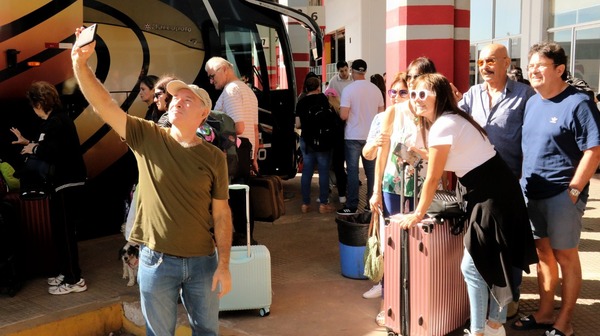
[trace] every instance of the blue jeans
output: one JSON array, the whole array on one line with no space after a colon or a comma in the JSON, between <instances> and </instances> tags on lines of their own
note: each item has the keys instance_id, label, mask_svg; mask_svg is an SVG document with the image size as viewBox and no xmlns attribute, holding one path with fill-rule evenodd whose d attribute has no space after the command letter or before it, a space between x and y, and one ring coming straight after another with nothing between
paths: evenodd
<instances>
[{"instance_id":1,"label":"blue jeans","mask_svg":"<svg viewBox=\"0 0 600 336\"><path fill-rule=\"evenodd\" d=\"M329 171L331 160L331 151L320 152L316 152L309 148L307 146L304 140L300 137L300 146L303 156L303 165L301 181L301 187L303 204L311 204L311 199L310 195L311 187L311 183L315 167L317 165L319 176L319 195L320 203L327 204L329 196Z\"/></svg>"},{"instance_id":2,"label":"blue jeans","mask_svg":"<svg viewBox=\"0 0 600 336\"><path fill-rule=\"evenodd\" d=\"M217 292L211 290L213 276L218 262L216 253L209 256L183 258L162 254L143 245L140 248L138 277L141 299L141 307L145 318L147 335L174 335L176 329L178 297L181 289L182 301L187 312L193 335L218 335L219 331L218 315L219 311L219 301Z\"/></svg>"},{"instance_id":3,"label":"blue jeans","mask_svg":"<svg viewBox=\"0 0 600 336\"><path fill-rule=\"evenodd\" d=\"M470 305L471 323L471 333L483 333L485 328L486 318L489 305L489 315L487 319L504 324L506 320L507 311L506 307L499 307L497 300L490 295L487 284L475 267L473 259L465 248L463 259L461 264L461 268L467 287Z\"/></svg>"},{"instance_id":4,"label":"blue jeans","mask_svg":"<svg viewBox=\"0 0 600 336\"><path fill-rule=\"evenodd\" d=\"M369 200L371 198L373 190L375 165L375 160L367 160L362 155L362 150L366 142L365 140L345 140L345 153L348 177L347 200L346 207L353 209L358 207L359 199L359 159L362 159L364 171L367 178L367 192L366 199Z\"/></svg>"}]
</instances>

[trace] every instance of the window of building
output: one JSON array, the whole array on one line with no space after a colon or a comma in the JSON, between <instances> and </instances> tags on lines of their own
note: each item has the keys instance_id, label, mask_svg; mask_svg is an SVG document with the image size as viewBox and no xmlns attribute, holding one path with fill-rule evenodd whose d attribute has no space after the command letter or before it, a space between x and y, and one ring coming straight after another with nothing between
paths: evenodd
<instances>
[{"instance_id":1,"label":"window of building","mask_svg":"<svg viewBox=\"0 0 600 336\"><path fill-rule=\"evenodd\" d=\"M479 0L477 1L471 1L471 27L470 78L471 85L482 82L476 62L479 56L479 52L487 45L491 43L497 43L505 45L511 58L513 67L519 67L523 68L520 57L521 53L521 12L522 0Z\"/></svg>"},{"instance_id":2,"label":"window of building","mask_svg":"<svg viewBox=\"0 0 600 336\"><path fill-rule=\"evenodd\" d=\"M596 21L600 20L600 6L596 0L582 0L578 1L566 0L550 0L550 27L555 28L569 26Z\"/></svg>"},{"instance_id":3,"label":"window of building","mask_svg":"<svg viewBox=\"0 0 600 336\"><path fill-rule=\"evenodd\" d=\"M580 78L586 81L595 92L599 92L600 84L600 6L596 1L581 0L576 2L565 0L550 0L550 19L549 40L557 42L564 48L567 55L567 68L573 76Z\"/></svg>"}]
</instances>

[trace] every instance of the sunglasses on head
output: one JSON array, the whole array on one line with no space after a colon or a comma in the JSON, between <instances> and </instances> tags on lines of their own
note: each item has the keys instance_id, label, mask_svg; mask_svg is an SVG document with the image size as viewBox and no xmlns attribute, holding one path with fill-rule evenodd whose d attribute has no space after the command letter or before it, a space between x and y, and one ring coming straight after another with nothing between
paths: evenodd
<instances>
[{"instance_id":1,"label":"sunglasses on head","mask_svg":"<svg viewBox=\"0 0 600 336\"><path fill-rule=\"evenodd\" d=\"M388 89L388 95L392 98L394 98L399 95L404 98L408 96L408 90L401 89L401 90L390 89L389 91Z\"/></svg>"},{"instance_id":2,"label":"sunglasses on head","mask_svg":"<svg viewBox=\"0 0 600 336\"><path fill-rule=\"evenodd\" d=\"M428 96L435 96L435 93L428 90L411 90L410 93L410 99L413 100L423 100L427 99Z\"/></svg>"}]
</instances>

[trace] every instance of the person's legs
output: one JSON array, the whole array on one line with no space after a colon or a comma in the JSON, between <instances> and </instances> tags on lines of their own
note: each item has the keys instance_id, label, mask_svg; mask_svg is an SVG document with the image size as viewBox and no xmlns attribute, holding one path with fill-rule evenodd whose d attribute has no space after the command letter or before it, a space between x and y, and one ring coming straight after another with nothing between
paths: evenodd
<instances>
[{"instance_id":1,"label":"person's legs","mask_svg":"<svg viewBox=\"0 0 600 336\"><path fill-rule=\"evenodd\" d=\"M359 197L358 199L359 187L359 159L361 155L361 151L363 146L359 140L346 140L345 150L345 154L347 167L348 179L347 196L347 200L346 207L351 209L355 209L358 207Z\"/></svg>"},{"instance_id":2,"label":"person's legs","mask_svg":"<svg viewBox=\"0 0 600 336\"><path fill-rule=\"evenodd\" d=\"M152 336L173 335L175 331L177 318L177 303L181 286L183 270L182 267L182 259L165 255L159 252L154 251L143 245L141 245L139 255L138 281L140 292L142 312L145 318L147 335Z\"/></svg>"},{"instance_id":3,"label":"person's legs","mask_svg":"<svg viewBox=\"0 0 600 336\"><path fill-rule=\"evenodd\" d=\"M300 141L300 145L303 156L303 165L301 181L302 200L304 205L309 205L311 202L310 195L312 178L314 173L315 165L317 161L315 152L309 150L306 145L303 139L301 137Z\"/></svg>"},{"instance_id":4,"label":"person's legs","mask_svg":"<svg viewBox=\"0 0 600 336\"><path fill-rule=\"evenodd\" d=\"M365 159L361 154L361 157L365 174L367 179L367 191L366 198L368 201L371 197L373 192L374 183L375 165L375 160L369 160ZM364 141L363 143L363 148L364 146ZM362 147L361 150L362 152Z\"/></svg>"},{"instance_id":5,"label":"person's legs","mask_svg":"<svg viewBox=\"0 0 600 336\"><path fill-rule=\"evenodd\" d=\"M472 334L477 335L483 335L485 327L489 296L488 287L485 281L477 270L471 256L465 248L463 259L461 263L461 268L467 287L470 306L471 325L470 329Z\"/></svg>"},{"instance_id":6,"label":"person's legs","mask_svg":"<svg viewBox=\"0 0 600 336\"><path fill-rule=\"evenodd\" d=\"M558 315L554 323L554 327L568 335L573 334L573 328L571 324L574 310L580 291L582 283L582 273L580 259L577 247L572 249L564 250L554 250L555 257L560 267L562 276L561 295L561 307Z\"/></svg>"},{"instance_id":7,"label":"person's legs","mask_svg":"<svg viewBox=\"0 0 600 336\"><path fill-rule=\"evenodd\" d=\"M341 197L346 197L347 191L347 177L346 170L344 165L345 161L345 142L343 138L343 131L341 137L335 141L333 150L332 157L331 167L335 175L336 181L336 186L338 190L338 195Z\"/></svg>"},{"instance_id":8,"label":"person's legs","mask_svg":"<svg viewBox=\"0 0 600 336\"><path fill-rule=\"evenodd\" d=\"M219 331L219 324L218 320L219 306L218 291L213 292L211 289L213 276L217 267L218 260L216 253L210 256L188 258L184 259L188 269L188 276L183 280L182 295L182 301L188 313L188 316L193 336L207 335L217 336Z\"/></svg>"},{"instance_id":9,"label":"person's legs","mask_svg":"<svg viewBox=\"0 0 600 336\"><path fill-rule=\"evenodd\" d=\"M331 154L330 150L325 152L317 152L316 155L317 166L319 175L319 198L321 204L329 204L329 169L331 161Z\"/></svg>"},{"instance_id":10,"label":"person's legs","mask_svg":"<svg viewBox=\"0 0 600 336\"><path fill-rule=\"evenodd\" d=\"M64 275L64 282L68 284L76 284L81 278L81 271L79 262L78 245L76 233L81 217L81 210L83 206L83 186L77 186L75 187L65 188L54 194L51 200L51 218L53 230L53 235L57 252L58 261L60 265L60 273Z\"/></svg>"}]
</instances>

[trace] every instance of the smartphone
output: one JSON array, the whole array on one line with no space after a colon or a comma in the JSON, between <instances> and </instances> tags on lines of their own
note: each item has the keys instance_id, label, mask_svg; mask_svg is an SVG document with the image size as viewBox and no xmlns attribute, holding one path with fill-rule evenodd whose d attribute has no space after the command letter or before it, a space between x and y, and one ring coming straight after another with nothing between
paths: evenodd
<instances>
[{"instance_id":1,"label":"smartphone","mask_svg":"<svg viewBox=\"0 0 600 336\"><path fill-rule=\"evenodd\" d=\"M82 31L81 32L76 42L76 46L78 47L82 47L94 41L96 36L97 24L92 24L92 25L86 28Z\"/></svg>"},{"instance_id":2,"label":"smartphone","mask_svg":"<svg viewBox=\"0 0 600 336\"><path fill-rule=\"evenodd\" d=\"M395 148L393 152L397 157L410 164L410 165L414 165L417 162L421 160L421 158L419 154L413 151L409 150L407 146L406 145L402 143L398 143Z\"/></svg>"}]
</instances>

